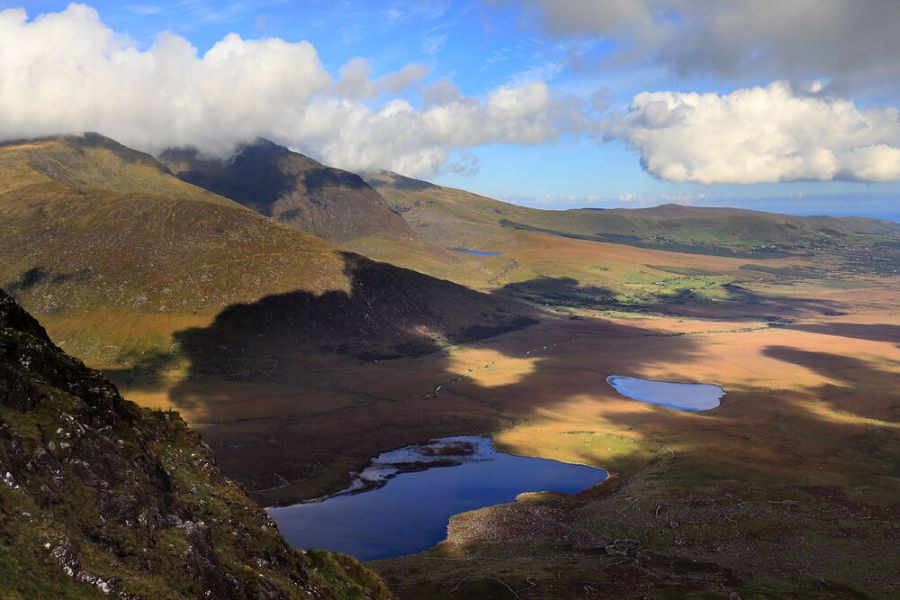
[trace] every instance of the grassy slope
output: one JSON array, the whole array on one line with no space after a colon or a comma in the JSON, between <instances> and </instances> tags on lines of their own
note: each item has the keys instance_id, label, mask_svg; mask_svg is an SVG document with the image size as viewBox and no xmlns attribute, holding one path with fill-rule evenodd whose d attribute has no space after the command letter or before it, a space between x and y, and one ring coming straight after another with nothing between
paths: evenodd
<instances>
[{"instance_id":1,"label":"grassy slope","mask_svg":"<svg viewBox=\"0 0 900 600\"><path fill-rule=\"evenodd\" d=\"M428 263L411 256L393 256L393 262L481 289L492 290L500 287L540 304L665 312L693 310L698 305L723 301L748 306L754 290L774 281L813 281L829 271L832 277L849 281L858 273L883 275L900 274L900 225L864 218L794 217L734 209L698 208L669 205L648 209L548 211L517 206L456 189L442 187L384 172L366 178L423 236L447 248L459 247L502 252L501 256L475 257L458 254L457 263Z\"/></svg>"},{"instance_id":2,"label":"grassy slope","mask_svg":"<svg viewBox=\"0 0 900 600\"><path fill-rule=\"evenodd\" d=\"M55 337L95 364L130 363L137 357L170 350L174 331L207 324L227 306L256 301L268 296L296 292L317 296L327 292L351 292L355 259L316 237L260 215L236 203L181 181L149 156L124 148L103 137L50 139L0 147L0 218L4 232L0 244L5 259L0 268L0 283L45 321ZM417 279L416 297L429 295L431 287L459 301L444 312L441 329L464 329L479 322L483 314L495 313L500 305L456 286L397 269L381 279L380 284L403 293L391 280ZM418 325L416 315L408 314L408 320L394 322L395 330ZM372 318L385 318L378 310L390 308L387 300L372 308ZM357 289L362 298L369 292Z\"/></svg>"},{"instance_id":3,"label":"grassy slope","mask_svg":"<svg viewBox=\"0 0 900 600\"><path fill-rule=\"evenodd\" d=\"M0 144L0 193L35 184L55 181L71 187L129 193L151 194L171 199L187 199L227 206L233 205L223 197L185 183L173 177L166 177L168 169L148 155L131 149L98 134L86 134L82 136L69 136Z\"/></svg>"},{"instance_id":4,"label":"grassy slope","mask_svg":"<svg viewBox=\"0 0 900 600\"><path fill-rule=\"evenodd\" d=\"M312 159L261 138L254 143L241 147L236 155L227 160L204 158L192 149L172 149L163 153L161 159L183 180L227 197L260 213L329 241L380 260L390 260L398 254L414 257L416 261L427 264L452 260L452 256L420 239L405 220L385 202L383 198L356 174L323 165Z\"/></svg>"},{"instance_id":5,"label":"grassy slope","mask_svg":"<svg viewBox=\"0 0 900 600\"><path fill-rule=\"evenodd\" d=\"M207 448L176 414L144 410L121 398L113 385L53 345L42 328L0 290L0 520L0 594L5 598L95 598L114 593L124 597L169 599L207 597L230 598L389 598L389 594L378 578L350 558L322 553L302 554L287 546L266 514L249 500L240 485L223 477Z\"/></svg>"},{"instance_id":6,"label":"grassy slope","mask_svg":"<svg viewBox=\"0 0 900 600\"><path fill-rule=\"evenodd\" d=\"M512 230L541 232L597 241L610 241L663 249L715 254L752 256L754 252L764 257L773 251L862 242L866 239L894 239L900 237L900 224L864 218L796 217L729 208L705 208L668 205L648 209L576 210L554 211L520 207L460 190L439 186L389 173L368 176L367 180L422 234L428 233L438 242L450 247L485 248L486 244L503 245L515 242L518 238Z\"/></svg>"},{"instance_id":7,"label":"grassy slope","mask_svg":"<svg viewBox=\"0 0 900 600\"><path fill-rule=\"evenodd\" d=\"M383 198L356 174L325 166L310 158L260 138L254 143L243 146L236 155L227 161L202 157L193 149L172 149L162 153L161 160L181 179L229 198L276 220L375 259L395 263L399 257L424 271L433 272L435 266L455 262L453 255L425 241L416 234L405 220L385 202Z\"/></svg>"},{"instance_id":8,"label":"grassy slope","mask_svg":"<svg viewBox=\"0 0 900 600\"><path fill-rule=\"evenodd\" d=\"M68 342L90 360L156 349L167 343L165 332L150 341L118 322L120 314L133 324L143 318L167 315L202 323L227 305L293 289L304 289L315 292L346 287L342 257L329 245L307 234L276 224L231 201L177 180L150 157L128 150L110 151L107 145L86 144L79 138L65 138L0 147L0 214L5 232L0 241L5 260L0 269L0 284L16 294L29 309L47 319L52 331L56 320L74 314L109 313L109 318L96 322L97 331L87 331Z\"/></svg>"}]
</instances>

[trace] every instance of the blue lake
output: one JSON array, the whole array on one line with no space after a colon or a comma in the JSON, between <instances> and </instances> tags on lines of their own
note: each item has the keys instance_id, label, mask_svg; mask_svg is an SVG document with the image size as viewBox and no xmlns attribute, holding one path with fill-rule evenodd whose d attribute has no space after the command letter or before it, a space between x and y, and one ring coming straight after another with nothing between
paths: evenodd
<instances>
[{"instance_id":1,"label":"blue lake","mask_svg":"<svg viewBox=\"0 0 900 600\"><path fill-rule=\"evenodd\" d=\"M605 470L550 460L509 455L496 451L489 437L465 436L441 439L381 454L362 472L355 476L353 483L345 492L317 501L267 509L289 543L301 549L320 548L343 552L365 561L404 555L422 551L443 540L450 517L459 513L495 504L512 502L519 493L530 491L550 491L576 493L604 480L608 476Z\"/></svg>"},{"instance_id":2,"label":"blue lake","mask_svg":"<svg viewBox=\"0 0 900 600\"><path fill-rule=\"evenodd\" d=\"M485 251L462 248L452 248L449 250L456 252L482 257L500 256L503 253L496 251Z\"/></svg>"},{"instance_id":3,"label":"blue lake","mask_svg":"<svg viewBox=\"0 0 900 600\"><path fill-rule=\"evenodd\" d=\"M713 384L684 383L650 380L633 377L617 376L610 376L605 380L622 395L635 400L651 403L675 409L687 411L699 411L712 409L720 405L720 398L724 396L725 392L720 386Z\"/></svg>"}]
</instances>

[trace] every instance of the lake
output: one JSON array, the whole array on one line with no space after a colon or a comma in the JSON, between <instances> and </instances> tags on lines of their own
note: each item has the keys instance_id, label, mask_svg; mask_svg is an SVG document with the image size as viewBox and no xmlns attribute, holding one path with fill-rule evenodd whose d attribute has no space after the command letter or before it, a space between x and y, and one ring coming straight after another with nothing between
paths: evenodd
<instances>
[{"instance_id":1,"label":"lake","mask_svg":"<svg viewBox=\"0 0 900 600\"><path fill-rule=\"evenodd\" d=\"M468 254L474 256L484 257L499 256L503 253L502 252L494 251L485 251L462 248L452 248L449 250L456 252Z\"/></svg>"},{"instance_id":2,"label":"lake","mask_svg":"<svg viewBox=\"0 0 900 600\"><path fill-rule=\"evenodd\" d=\"M605 379L614 389L622 395L635 400L651 403L675 409L687 411L699 411L712 409L720 405L720 398L724 396L725 392L720 386L713 384L684 383L650 380L633 377L619 376L610 376Z\"/></svg>"},{"instance_id":3,"label":"lake","mask_svg":"<svg viewBox=\"0 0 900 600\"><path fill-rule=\"evenodd\" d=\"M381 454L362 472L354 476L353 483L345 492L317 501L267 509L289 543L301 549L320 548L343 552L365 561L415 553L429 548L445 538L450 517L459 513L495 504L511 502L523 491L553 491L571 494L581 491L604 480L608 476L605 470L551 460L509 455L496 450L489 437L463 436L439 439Z\"/></svg>"}]
</instances>

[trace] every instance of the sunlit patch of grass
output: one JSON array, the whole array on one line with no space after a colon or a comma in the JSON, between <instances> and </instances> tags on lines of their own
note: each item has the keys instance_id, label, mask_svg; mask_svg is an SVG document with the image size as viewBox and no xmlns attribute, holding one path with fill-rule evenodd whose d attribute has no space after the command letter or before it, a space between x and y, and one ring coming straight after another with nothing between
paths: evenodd
<instances>
[{"instance_id":1,"label":"sunlit patch of grass","mask_svg":"<svg viewBox=\"0 0 900 600\"><path fill-rule=\"evenodd\" d=\"M448 366L448 371L470 379L480 386L488 388L497 386L512 385L526 378L535 372L538 358L514 357L507 357L503 353L490 349L471 349L463 347L455 348L450 355L450 362Z\"/></svg>"}]
</instances>

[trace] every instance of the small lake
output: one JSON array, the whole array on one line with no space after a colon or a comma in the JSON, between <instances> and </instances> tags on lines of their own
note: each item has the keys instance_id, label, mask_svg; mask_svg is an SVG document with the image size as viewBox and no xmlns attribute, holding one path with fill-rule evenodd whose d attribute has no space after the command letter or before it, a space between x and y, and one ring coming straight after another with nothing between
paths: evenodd
<instances>
[{"instance_id":1,"label":"small lake","mask_svg":"<svg viewBox=\"0 0 900 600\"><path fill-rule=\"evenodd\" d=\"M467 254L469 255L483 257L500 256L503 252L493 251L487 251L477 250L462 248L452 248L449 250L456 252Z\"/></svg>"},{"instance_id":2,"label":"small lake","mask_svg":"<svg viewBox=\"0 0 900 600\"><path fill-rule=\"evenodd\" d=\"M720 398L725 395L725 391L718 385L659 381L623 376L610 376L605 379L615 390L624 396L632 399L655 404L670 408L687 411L699 411L712 409L720 405Z\"/></svg>"},{"instance_id":3,"label":"small lake","mask_svg":"<svg viewBox=\"0 0 900 600\"><path fill-rule=\"evenodd\" d=\"M345 492L317 501L267 509L289 543L301 549L320 548L343 552L362 560L373 560L415 553L429 548L445 538L450 517L459 513L491 505L512 502L518 494L529 491L553 491L573 494L605 480L608 472L600 469L551 460L509 455L496 451L490 438L475 436L434 439L427 444L410 446L379 455L365 470L354 477L353 483Z\"/></svg>"}]
</instances>

